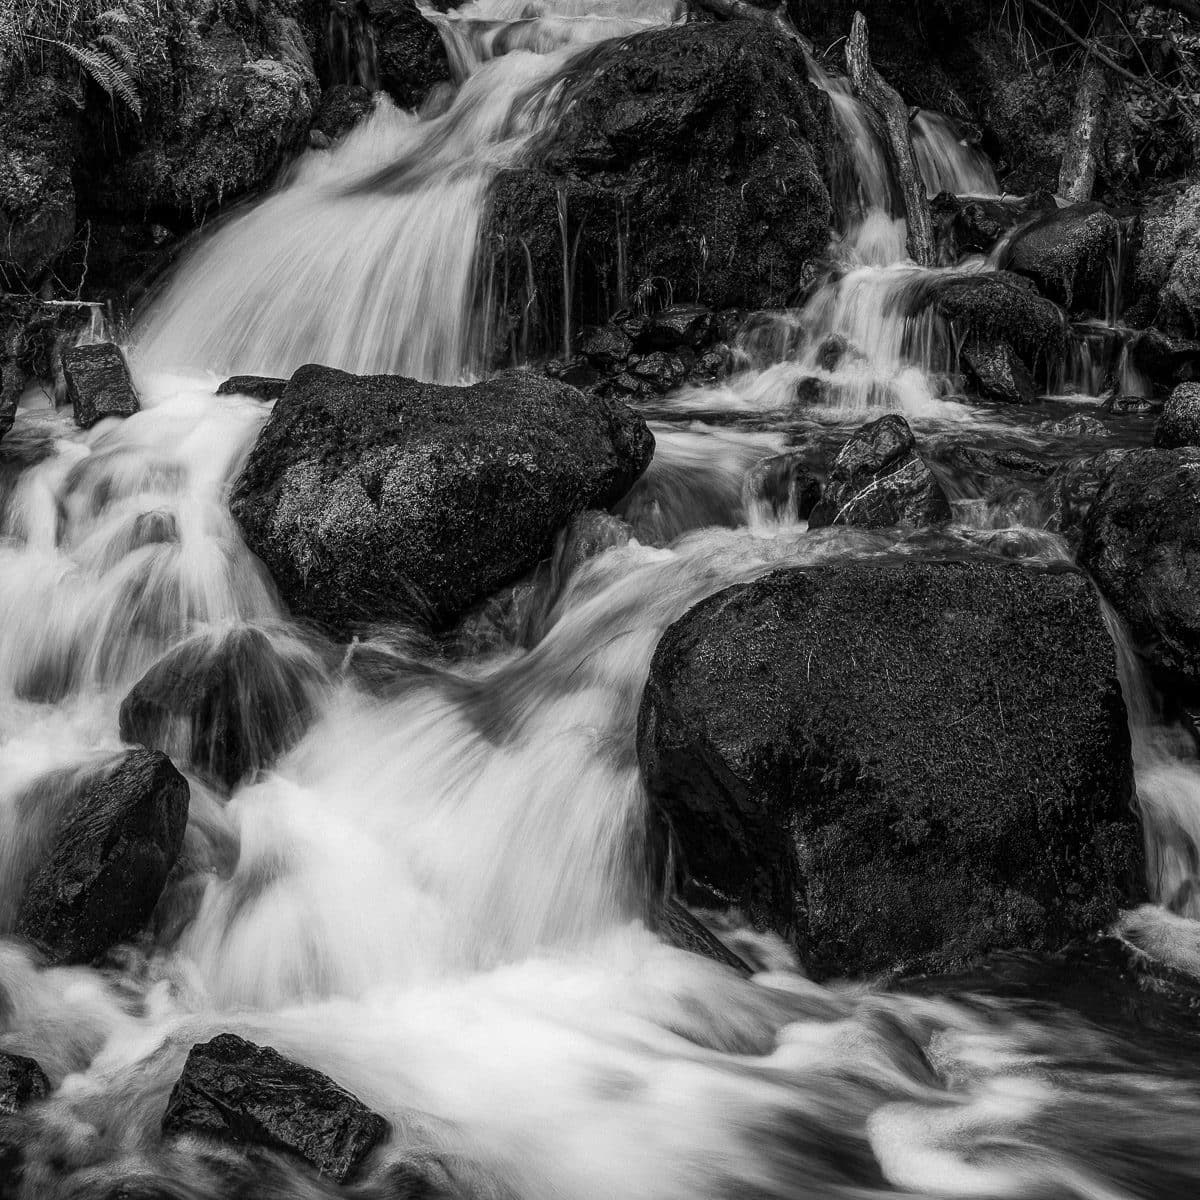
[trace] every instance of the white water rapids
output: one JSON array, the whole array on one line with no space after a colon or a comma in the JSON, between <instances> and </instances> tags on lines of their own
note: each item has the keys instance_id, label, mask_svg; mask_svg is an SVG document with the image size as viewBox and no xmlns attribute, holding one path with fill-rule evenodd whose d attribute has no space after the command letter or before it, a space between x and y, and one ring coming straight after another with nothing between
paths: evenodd
<instances>
[{"instance_id":1,"label":"white water rapids","mask_svg":"<svg viewBox=\"0 0 1200 1200\"><path fill-rule=\"evenodd\" d=\"M286 375L303 361L453 380L479 369L472 305L477 244L488 180L557 116L562 72L586 45L676 19L675 4L631 0L479 0L437 20L462 78L448 109L424 117L381 107L336 149L306 154L277 193L232 217L197 246L136 332L143 412L80 434L64 415L30 403L4 444L0 557L0 934L10 930L20 883L58 815L70 776L120 752L116 710L129 688L166 649L197 633L253 625L312 670L318 718L303 740L266 774L223 797L193 778L183 866L160 903L151 950L126 952L104 968L40 968L22 944L0 938L0 1049L37 1058L57 1090L27 1123L25 1199L335 1195L333 1186L270 1163L243 1178L232 1156L157 1137L166 1097L192 1043L232 1030L325 1072L389 1119L394 1132L381 1165L354 1195L410 1197L386 1164L415 1163L450 1196L498 1200L864 1200L873 1196L1117 1200L1195 1195L1200 1187L1195 1079L1131 1056L1083 1021L999 1002L878 993L865 983L813 984L779 941L731 926L731 940L758 971L752 980L665 944L644 926L643 798L634 753L635 714L654 645L665 628L705 595L783 564L922 552L888 534L807 528L763 504L752 483L756 465L799 439L838 439L869 410L901 409L925 436L1028 438L953 402L890 298L915 269L870 151L858 155L862 202L833 251L841 266L802 311L774 315L745 339L748 367L722 386L671 396L658 410L656 461L624 511L631 527L582 563L564 541L553 585L522 591L458 658L438 658L399 631L370 648L405 684L369 687L350 656L290 623L231 520L224 499L269 410L249 397L213 395L214 384L233 370ZM1187 888L1200 838L1200 781L1145 702L1134 709L1142 800L1169 851L1155 860L1164 900ZM964 503L950 538L962 552L1010 545L1047 562L1067 555L1059 538ZM1176 948L1195 937L1187 904L1129 917ZM795 384L806 377L830 386L823 402L796 416ZM953 172L955 138L928 121L939 172ZM831 333L857 351L833 370L816 358ZM841 93L837 110L853 123L853 99ZM1127 653L1127 692L1141 680Z\"/></svg>"}]
</instances>

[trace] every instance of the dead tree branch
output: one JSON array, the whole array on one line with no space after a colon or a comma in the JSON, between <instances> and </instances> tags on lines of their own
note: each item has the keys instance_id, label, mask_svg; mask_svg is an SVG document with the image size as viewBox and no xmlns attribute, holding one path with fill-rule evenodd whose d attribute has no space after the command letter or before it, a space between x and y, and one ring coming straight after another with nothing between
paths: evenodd
<instances>
[{"instance_id":1,"label":"dead tree branch","mask_svg":"<svg viewBox=\"0 0 1200 1200\"><path fill-rule=\"evenodd\" d=\"M867 21L861 12L856 12L846 50L847 69L857 95L879 118L903 194L908 227L908 251L913 260L923 266L931 266L934 260L934 236L927 191L917 163L912 141L908 108L898 92L879 75L870 60Z\"/></svg>"}]
</instances>

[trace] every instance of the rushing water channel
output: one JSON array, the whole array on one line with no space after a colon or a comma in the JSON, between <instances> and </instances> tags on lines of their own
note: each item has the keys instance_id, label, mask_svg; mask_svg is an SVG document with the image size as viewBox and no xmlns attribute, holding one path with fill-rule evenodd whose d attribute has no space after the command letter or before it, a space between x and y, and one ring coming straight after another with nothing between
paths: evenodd
<instances>
[{"instance_id":1,"label":"rushing water channel","mask_svg":"<svg viewBox=\"0 0 1200 1200\"><path fill-rule=\"evenodd\" d=\"M164 1102L190 1045L222 1031L235 1031L328 1073L392 1122L391 1158L435 1162L455 1195L520 1200L670 1200L889 1196L1109 1200L1200 1195L1198 1043L1132 1044L1057 1008L970 997L966 983L916 997L809 981L782 942L731 926L730 939L759 971L751 980L662 943L643 923L642 796L634 751L636 709L652 652L663 630L703 596L781 565L924 552L922 542L843 528L815 533L761 501L754 466L792 442L823 455L873 412L903 411L925 445L1015 446L1059 461L1147 437L1134 417L1091 444L1034 425L1096 404L1079 393L1029 416L956 403L934 331L913 330L895 299L921 271L907 261L882 157L850 96L824 74L856 165L855 194L833 251L839 267L801 311L770 315L743 336L744 369L715 388L685 390L654 406L657 458L625 511L632 533L583 563L565 552L551 590L520 590L449 659L386 639L375 652L423 666L402 690L365 688L348 655L290 623L234 527L223 498L269 411L250 397L212 395L229 373L286 374L305 362L455 381L477 371L476 248L490 178L557 118L570 60L594 42L676 19L675 5L637 0L478 0L437 19L462 78L446 108L420 117L381 106L335 149L307 154L276 193L230 219L196 248L135 330L143 412L84 433L33 400L7 442L25 456L0 479L0 931L73 775L118 754L117 706L154 659L186 638L251 625L307 667L319 719L273 771L223 797L193 779L184 864L160 905L155 952L96 968L39 969L21 945L0 939L0 1047L37 1058L60 1088L28 1123L28 1197L316 1196L334 1188L275 1166L238 1185L232 1158L157 1137ZM1159 719L1131 652L1114 622L1130 707L1155 898L1174 905L1128 915L1127 932L1182 962L1200 946L1188 892L1200 839L1200 777L1189 750ZM960 489L942 547L1051 561L1069 556L1028 495L982 498ZM990 169L937 114L922 115L918 142L931 189L994 190ZM835 372L822 369L816 351L831 332L860 351ZM824 384L821 403L797 408L795 384L806 377ZM410 1195L378 1175L361 1195Z\"/></svg>"}]
</instances>

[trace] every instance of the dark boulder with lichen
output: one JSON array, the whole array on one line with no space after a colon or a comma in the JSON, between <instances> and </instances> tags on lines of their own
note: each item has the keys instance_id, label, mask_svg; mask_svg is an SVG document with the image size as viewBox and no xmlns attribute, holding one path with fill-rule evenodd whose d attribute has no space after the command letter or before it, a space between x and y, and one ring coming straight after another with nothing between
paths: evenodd
<instances>
[{"instance_id":1,"label":"dark boulder with lichen","mask_svg":"<svg viewBox=\"0 0 1200 1200\"><path fill-rule=\"evenodd\" d=\"M137 933L151 915L182 847L189 806L189 785L164 754L138 748L130 751L112 768L91 779L70 804L46 858L25 885L15 921L15 934L34 943L54 963L84 963L92 960L118 942Z\"/></svg>"},{"instance_id":2,"label":"dark boulder with lichen","mask_svg":"<svg viewBox=\"0 0 1200 1200\"><path fill-rule=\"evenodd\" d=\"M576 513L616 503L646 468L653 454L653 437L640 417L618 401L597 398L530 372L508 371L468 387L429 384L398 376L356 376L321 366L305 366L295 373L260 435L233 490L230 507L251 549L263 560L292 610L340 633L362 623L401 621L444 627L478 601L526 572L551 551L557 533Z\"/></svg>"},{"instance_id":3,"label":"dark boulder with lichen","mask_svg":"<svg viewBox=\"0 0 1200 1200\"><path fill-rule=\"evenodd\" d=\"M810 508L809 523L813 529L833 524L874 528L898 526L926 526L946 522L951 516L950 504L942 486L922 456L908 423L898 415L890 414L857 430L837 455L820 501Z\"/></svg>"},{"instance_id":4,"label":"dark boulder with lichen","mask_svg":"<svg viewBox=\"0 0 1200 1200\"><path fill-rule=\"evenodd\" d=\"M697 904L738 906L759 926L786 934L816 977L894 970L950 970L998 947L1050 949L1103 928L1123 901L1141 894L1142 835L1132 805L1130 742L1114 652L1096 596L1085 577L994 562L908 560L788 569L721 592L692 609L666 632L655 653L639 714L638 747L642 774L657 810L660 857L677 865L676 885Z\"/></svg>"},{"instance_id":5,"label":"dark boulder with lichen","mask_svg":"<svg viewBox=\"0 0 1200 1200\"><path fill-rule=\"evenodd\" d=\"M225 1032L191 1048L181 1074L172 1091L162 1122L163 1134L207 1138L244 1147L259 1147L295 1156L338 1184L347 1181L389 1130L386 1120L324 1074L289 1060L272 1047L259 1045Z\"/></svg>"},{"instance_id":6,"label":"dark boulder with lichen","mask_svg":"<svg viewBox=\"0 0 1200 1200\"><path fill-rule=\"evenodd\" d=\"M830 137L829 101L810 84L799 46L758 22L734 21L654 30L599 47L572 86L570 105L552 136L528 164L502 173L494 186L489 229L497 296L503 297L498 344L516 350L560 347L564 341L563 224L574 264L570 309L572 329L602 323L627 302L650 310L675 302L697 302L714 308L779 306L793 300L812 279L813 264L827 246L831 211L824 173Z\"/></svg>"},{"instance_id":7,"label":"dark boulder with lichen","mask_svg":"<svg viewBox=\"0 0 1200 1200\"><path fill-rule=\"evenodd\" d=\"M1115 463L1100 485L1086 521L1079 557L1130 629L1132 636L1151 663L1170 680L1191 690L1200 684L1200 447L1131 451Z\"/></svg>"}]
</instances>

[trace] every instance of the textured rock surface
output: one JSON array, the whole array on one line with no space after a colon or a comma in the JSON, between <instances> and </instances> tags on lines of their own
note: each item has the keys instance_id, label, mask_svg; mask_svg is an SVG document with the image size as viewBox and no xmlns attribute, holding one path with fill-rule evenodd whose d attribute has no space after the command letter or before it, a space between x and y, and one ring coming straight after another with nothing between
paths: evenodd
<instances>
[{"instance_id":1,"label":"textured rock surface","mask_svg":"<svg viewBox=\"0 0 1200 1200\"><path fill-rule=\"evenodd\" d=\"M1082 539L1084 526L1101 485L1111 470L1132 451L1118 447L1089 457L1074 460L1057 469L1046 490L1047 530L1062 533L1071 546L1077 547Z\"/></svg>"},{"instance_id":2,"label":"textured rock surface","mask_svg":"<svg viewBox=\"0 0 1200 1200\"><path fill-rule=\"evenodd\" d=\"M297 371L261 434L234 489L230 506L251 548L265 562L292 609L340 631L358 622L401 620L444 625L481 598L527 571L551 550L556 533L579 511L614 504L650 462L654 440L640 417L618 402L585 396L574 388L525 372L507 372L467 388L434 385L394 376L359 377L313 365Z\"/></svg>"},{"instance_id":3,"label":"textured rock surface","mask_svg":"<svg viewBox=\"0 0 1200 1200\"><path fill-rule=\"evenodd\" d=\"M387 1122L326 1076L289 1060L270 1047L260 1046L228 1033L192 1047L161 1122L164 1134L195 1134L237 1144L259 1146L296 1155L335 1182L344 1182L388 1131Z\"/></svg>"},{"instance_id":4,"label":"textured rock surface","mask_svg":"<svg viewBox=\"0 0 1200 1200\"><path fill-rule=\"evenodd\" d=\"M435 85L450 81L451 73L444 45L435 27L422 16L415 0L365 0L375 36L380 85L401 108L419 108ZM448 7L435 2L433 7Z\"/></svg>"},{"instance_id":5,"label":"textured rock surface","mask_svg":"<svg viewBox=\"0 0 1200 1200\"><path fill-rule=\"evenodd\" d=\"M664 814L695 898L743 907L760 927L774 927L793 940L809 969L821 976L896 968L946 970L994 947L1051 948L1102 927L1140 886L1141 833L1130 803L1132 778L1126 717L1112 647L1092 587L1078 574L1045 575L994 562L907 561L786 570L720 593L698 605L668 630L656 650L639 717L639 757L646 784Z\"/></svg>"},{"instance_id":6,"label":"textured rock surface","mask_svg":"<svg viewBox=\"0 0 1200 1200\"><path fill-rule=\"evenodd\" d=\"M1006 341L989 345L977 344L964 348L961 360L967 379L978 394L984 398L1007 404L1034 404L1038 397L1036 383L1015 350Z\"/></svg>"},{"instance_id":7,"label":"textured rock surface","mask_svg":"<svg viewBox=\"0 0 1200 1200\"><path fill-rule=\"evenodd\" d=\"M172 759L229 788L271 763L301 737L312 715L319 677L315 664L291 647L291 654L280 653L262 630L240 627L223 636L202 635L172 650L137 682L121 704L119 716L121 739L166 752Z\"/></svg>"},{"instance_id":8,"label":"textured rock surface","mask_svg":"<svg viewBox=\"0 0 1200 1200\"><path fill-rule=\"evenodd\" d=\"M68 399L72 406L75 423L85 429L108 417L127 417L137 412L140 406L124 355L118 347L109 342L77 346L63 353L63 365Z\"/></svg>"},{"instance_id":9,"label":"textured rock surface","mask_svg":"<svg viewBox=\"0 0 1200 1200\"><path fill-rule=\"evenodd\" d=\"M1200 383L1183 383L1174 389L1161 414L1155 429L1154 446L1158 448L1171 449L1187 446L1200 446Z\"/></svg>"},{"instance_id":10,"label":"textured rock surface","mask_svg":"<svg viewBox=\"0 0 1200 1200\"><path fill-rule=\"evenodd\" d=\"M216 395L240 394L267 401L276 401L286 389L288 380L258 376L233 376L221 383L216 390Z\"/></svg>"},{"instance_id":11,"label":"textured rock surface","mask_svg":"<svg viewBox=\"0 0 1200 1200\"><path fill-rule=\"evenodd\" d=\"M1200 448L1189 447L1172 450L1144 450L1128 453L1117 463L1101 484L1087 520L1079 557L1125 621L1152 662L1188 685L1200 684Z\"/></svg>"},{"instance_id":12,"label":"textured rock surface","mask_svg":"<svg viewBox=\"0 0 1200 1200\"><path fill-rule=\"evenodd\" d=\"M809 84L797 46L755 21L682 25L643 34L600 48L550 143L531 165L503 173L495 186L490 235L498 273L497 294L508 296L498 341L518 346L540 337L547 348L563 345L562 235L557 209L564 200L569 238L576 244L573 327L604 323L612 313L604 306L623 295L647 309L692 300L715 308L777 306L791 300L811 279L811 266L827 245L831 209L823 174L830 124L827 100Z\"/></svg>"},{"instance_id":13,"label":"textured rock surface","mask_svg":"<svg viewBox=\"0 0 1200 1200\"><path fill-rule=\"evenodd\" d=\"M68 813L55 838L51 853L26 885L17 916L15 933L37 944L53 962L88 962L117 942L134 935L151 914L180 851L187 822L189 791L186 781L163 754L140 749L129 751L116 768L87 787Z\"/></svg>"},{"instance_id":14,"label":"textured rock surface","mask_svg":"<svg viewBox=\"0 0 1200 1200\"><path fill-rule=\"evenodd\" d=\"M1043 294L1075 311L1084 311L1104 315L1106 267L1120 237L1120 227L1116 218L1100 205L1088 204L1070 207L1045 215L1018 233L1009 245L1001 264L1007 270L1031 279Z\"/></svg>"},{"instance_id":15,"label":"textured rock surface","mask_svg":"<svg viewBox=\"0 0 1200 1200\"><path fill-rule=\"evenodd\" d=\"M39 1064L31 1058L0 1052L0 1112L12 1113L29 1103L45 1098L50 1090L49 1083Z\"/></svg>"},{"instance_id":16,"label":"textured rock surface","mask_svg":"<svg viewBox=\"0 0 1200 1200\"><path fill-rule=\"evenodd\" d=\"M899 525L926 526L950 519L950 504L939 482L922 458L907 422L901 417L891 414L860 428L838 453L819 503L810 510L809 522L812 529L828 525L847 525L873 528Z\"/></svg>"}]
</instances>

